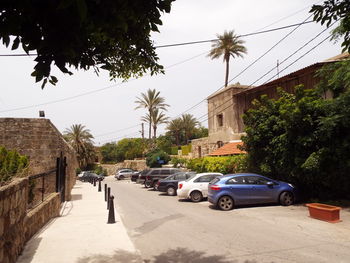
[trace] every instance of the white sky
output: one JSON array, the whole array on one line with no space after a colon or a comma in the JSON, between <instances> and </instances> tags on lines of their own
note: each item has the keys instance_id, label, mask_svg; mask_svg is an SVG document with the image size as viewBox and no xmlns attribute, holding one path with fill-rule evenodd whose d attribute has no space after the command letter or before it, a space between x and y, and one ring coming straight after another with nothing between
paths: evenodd
<instances>
[{"instance_id":1,"label":"white sky","mask_svg":"<svg viewBox=\"0 0 350 263\"><path fill-rule=\"evenodd\" d=\"M134 110L136 97L150 88L159 90L170 106L168 113L169 117L176 117L220 88L224 82L225 66L221 59L211 60L205 54L168 69L165 75L149 76L120 84L121 80L109 81L108 73L102 71L99 77L92 70L75 72L73 76L64 75L54 68L52 72L59 80L57 86L47 85L43 91L30 75L34 68L33 57L0 57L0 117L15 117L38 118L38 110L44 110L47 118L61 131L75 124L84 124L95 137L96 145L129 137L139 136L140 127L126 128L140 124L140 117L146 113L143 109ZM158 33L151 35L157 45L212 39L226 30L234 30L238 35L254 32L274 23L276 23L263 30L303 22L309 15L309 8L313 3L322 2L315 0L219 0L178 0L173 3L171 14L162 15L163 25ZM277 60L281 61L308 41L325 28L317 24L304 24L261 60L231 83L251 84L262 75L276 65ZM248 53L244 58L230 60L230 79L251 63L294 28L290 28L274 32L244 38ZM211 43L157 49L161 64L166 67L191 58L210 50ZM284 71L281 76L298 69L341 53L340 44L327 41ZM279 67L281 70L329 35L328 30ZM198 118L207 112L206 101L189 112ZM0 45L0 54L24 53L20 50L12 51ZM56 101L63 100L55 103L18 110L13 109ZM266 77L257 84L261 84L270 77ZM164 124L159 128L160 132L164 131ZM74 96L78 97L67 100L64 99ZM79 96L88 92L92 92L87 95ZM199 120L205 120L205 116ZM206 120L203 125L207 126Z\"/></svg>"}]
</instances>

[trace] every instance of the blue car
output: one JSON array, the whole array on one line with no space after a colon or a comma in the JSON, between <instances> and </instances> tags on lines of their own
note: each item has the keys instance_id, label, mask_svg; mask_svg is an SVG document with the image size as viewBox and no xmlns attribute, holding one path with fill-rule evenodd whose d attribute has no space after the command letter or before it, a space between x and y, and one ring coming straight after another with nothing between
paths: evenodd
<instances>
[{"instance_id":1,"label":"blue car","mask_svg":"<svg viewBox=\"0 0 350 263\"><path fill-rule=\"evenodd\" d=\"M292 205L296 199L296 191L293 185L284 182L278 181L256 174L230 174L218 177L211 181L208 187L208 201L221 209L226 211L233 209L235 205L261 204L264 203L279 203L285 206Z\"/></svg>"}]
</instances>

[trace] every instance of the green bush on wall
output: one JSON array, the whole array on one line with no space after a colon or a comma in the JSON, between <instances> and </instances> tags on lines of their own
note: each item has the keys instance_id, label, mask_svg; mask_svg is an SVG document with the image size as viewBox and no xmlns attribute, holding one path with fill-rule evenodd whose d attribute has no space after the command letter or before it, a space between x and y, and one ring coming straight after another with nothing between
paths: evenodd
<instances>
[{"instance_id":1,"label":"green bush on wall","mask_svg":"<svg viewBox=\"0 0 350 263\"><path fill-rule=\"evenodd\" d=\"M24 169L28 167L28 157L23 155L18 154L17 151L13 150L8 150L4 147L0 145L0 184L6 183L6 182L11 180L14 176L19 175L22 171L23 173Z\"/></svg>"},{"instance_id":2,"label":"green bush on wall","mask_svg":"<svg viewBox=\"0 0 350 263\"><path fill-rule=\"evenodd\" d=\"M191 144L190 144L188 145L181 146L182 154L183 155L188 155L191 151L191 147L192 149Z\"/></svg>"},{"instance_id":3,"label":"green bush on wall","mask_svg":"<svg viewBox=\"0 0 350 263\"><path fill-rule=\"evenodd\" d=\"M186 164L187 168L191 170L199 173L206 172L219 172L225 174L232 173L243 172L247 171L246 160L246 155L240 155L229 156L217 157L205 157L201 158L189 159Z\"/></svg>"},{"instance_id":4,"label":"green bush on wall","mask_svg":"<svg viewBox=\"0 0 350 263\"><path fill-rule=\"evenodd\" d=\"M173 146L172 148L171 146L171 155L178 155L178 147L177 146Z\"/></svg>"}]
</instances>

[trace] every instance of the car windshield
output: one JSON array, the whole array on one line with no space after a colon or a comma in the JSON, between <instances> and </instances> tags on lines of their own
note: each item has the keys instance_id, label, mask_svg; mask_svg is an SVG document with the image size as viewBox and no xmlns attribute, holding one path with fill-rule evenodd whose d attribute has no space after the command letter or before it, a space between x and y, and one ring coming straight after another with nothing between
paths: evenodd
<instances>
[{"instance_id":1,"label":"car windshield","mask_svg":"<svg viewBox=\"0 0 350 263\"><path fill-rule=\"evenodd\" d=\"M141 175L145 175L151 170L147 169L149 170L143 170L141 173Z\"/></svg>"}]
</instances>

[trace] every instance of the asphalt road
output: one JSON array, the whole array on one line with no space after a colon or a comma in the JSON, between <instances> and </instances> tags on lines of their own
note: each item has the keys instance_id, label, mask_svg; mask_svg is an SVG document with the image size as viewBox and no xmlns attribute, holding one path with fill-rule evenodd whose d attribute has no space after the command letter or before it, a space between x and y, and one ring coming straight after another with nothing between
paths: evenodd
<instances>
[{"instance_id":1,"label":"asphalt road","mask_svg":"<svg viewBox=\"0 0 350 263\"><path fill-rule=\"evenodd\" d=\"M220 263L233 262L239 263L282 262L350 262L350 211L343 211L341 215L343 220L341 223L333 224L309 218L307 210L303 205L287 207L277 206L243 207L226 212L214 209L208 202L194 203L187 201L179 201L177 197L167 196L159 192L146 189L140 185L127 181L117 181L113 179L108 183L112 189L112 193L115 197L115 204L131 239L140 252L144 262L216 262Z\"/></svg>"}]
</instances>

